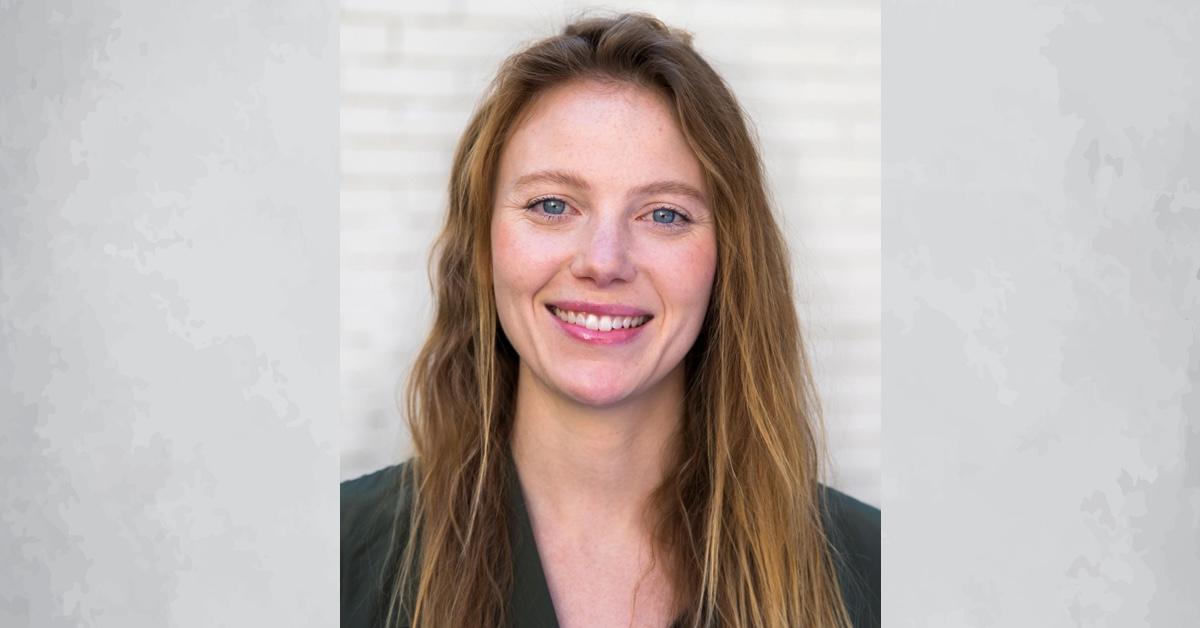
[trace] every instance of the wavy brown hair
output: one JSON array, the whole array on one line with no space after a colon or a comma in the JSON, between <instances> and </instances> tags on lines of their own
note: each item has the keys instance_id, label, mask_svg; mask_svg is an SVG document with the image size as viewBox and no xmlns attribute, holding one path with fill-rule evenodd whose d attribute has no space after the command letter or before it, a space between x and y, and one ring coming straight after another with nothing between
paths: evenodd
<instances>
[{"instance_id":1,"label":"wavy brown hair","mask_svg":"<svg viewBox=\"0 0 1200 628\"><path fill-rule=\"evenodd\" d=\"M415 451L412 468L415 487L411 524L398 561L388 616L389 625L401 618L419 627L504 626L512 574L508 503L508 457L519 359L498 324L492 284L490 226L497 168L503 147L533 97L553 86L584 78L630 83L667 96L686 140L702 166L713 207L718 255L717 270L704 326L685 360L688 387L676 458L652 498L656 554L667 558L683 626L777 627L850 625L820 515L818 482L821 469L820 411L792 297L787 248L772 213L758 151L740 106L723 80L693 49L690 35L643 14L585 18L507 58L464 133L454 155L447 220L434 248L431 267L436 300L435 323L408 379L407 408Z\"/></svg>"}]
</instances>

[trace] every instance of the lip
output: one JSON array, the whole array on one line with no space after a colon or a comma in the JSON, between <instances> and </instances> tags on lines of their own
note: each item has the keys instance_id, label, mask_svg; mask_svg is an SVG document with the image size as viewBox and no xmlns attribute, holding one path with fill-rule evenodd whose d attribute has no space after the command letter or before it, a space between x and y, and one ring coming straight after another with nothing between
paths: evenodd
<instances>
[{"instance_id":1,"label":"lip","mask_svg":"<svg viewBox=\"0 0 1200 628\"><path fill-rule=\"evenodd\" d=\"M549 305L545 309L550 319L566 334L572 338L593 345L619 345L629 343L636 339L649 324L650 320L638 327L604 332L568 323L562 320L556 316ZM635 314L620 314L614 311L610 312L593 309L571 310L600 314L631 316ZM561 309L571 309L566 307L555 305ZM622 311L634 311L630 307ZM622 306L605 306L609 307L624 307Z\"/></svg>"}]
</instances>

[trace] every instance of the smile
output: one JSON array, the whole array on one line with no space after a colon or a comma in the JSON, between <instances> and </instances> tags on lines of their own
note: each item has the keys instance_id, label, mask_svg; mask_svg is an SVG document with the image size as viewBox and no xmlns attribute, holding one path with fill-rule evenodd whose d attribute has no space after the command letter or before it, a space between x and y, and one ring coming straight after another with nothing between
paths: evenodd
<instances>
[{"instance_id":1,"label":"smile","mask_svg":"<svg viewBox=\"0 0 1200 628\"><path fill-rule=\"evenodd\" d=\"M636 316L621 316L599 315L592 313L577 312L563 309L550 305L548 307L554 315L566 323L593 331L606 332L637 328L645 324L651 317L646 315Z\"/></svg>"}]
</instances>

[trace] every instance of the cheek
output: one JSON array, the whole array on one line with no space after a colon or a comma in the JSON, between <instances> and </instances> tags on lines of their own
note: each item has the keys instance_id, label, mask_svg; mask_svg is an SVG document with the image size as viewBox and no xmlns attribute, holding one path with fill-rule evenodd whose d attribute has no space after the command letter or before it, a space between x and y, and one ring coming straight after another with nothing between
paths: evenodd
<instances>
[{"instance_id":1,"label":"cheek","mask_svg":"<svg viewBox=\"0 0 1200 628\"><path fill-rule=\"evenodd\" d=\"M715 240L710 234L693 242L690 246L680 250L676 259L672 260L671 268L678 269L667 279L676 301L685 307L689 314L689 318L696 318L697 325L703 319L710 297L716 270L716 247Z\"/></svg>"},{"instance_id":2,"label":"cheek","mask_svg":"<svg viewBox=\"0 0 1200 628\"><path fill-rule=\"evenodd\" d=\"M552 248L519 224L498 219L493 221L491 233L493 279L498 303L512 302L531 295L549 280L555 267Z\"/></svg>"},{"instance_id":3,"label":"cheek","mask_svg":"<svg viewBox=\"0 0 1200 628\"><path fill-rule=\"evenodd\" d=\"M513 267L512 260L517 249L511 233L496 221L493 221L491 232L491 247L493 280L498 299L503 302L502 293L507 290L510 282L507 271Z\"/></svg>"},{"instance_id":4,"label":"cheek","mask_svg":"<svg viewBox=\"0 0 1200 628\"><path fill-rule=\"evenodd\" d=\"M523 266L520 259L523 248L519 239L511 228L495 222L492 229L492 270L497 310L502 323L511 336L512 330L509 326L514 305L520 294L526 290L520 270Z\"/></svg>"}]
</instances>

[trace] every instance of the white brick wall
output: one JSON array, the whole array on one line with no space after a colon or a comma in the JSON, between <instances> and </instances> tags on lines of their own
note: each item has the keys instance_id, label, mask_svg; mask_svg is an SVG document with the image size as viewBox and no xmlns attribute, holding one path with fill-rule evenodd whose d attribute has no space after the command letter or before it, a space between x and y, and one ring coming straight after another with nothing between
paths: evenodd
<instances>
[{"instance_id":1,"label":"white brick wall","mask_svg":"<svg viewBox=\"0 0 1200 628\"><path fill-rule=\"evenodd\" d=\"M878 1L752 1L734 2L664 0L644 3L615 2L607 9L646 11L695 34L695 45L730 83L757 128L783 225L793 246L800 310L808 330L827 414L831 452L836 464L834 484L874 504L880 503L880 14ZM528 41L556 32L587 5L533 0L496 2L485 0L428 1L344 0L341 31L342 71L342 349L342 477L352 477L408 456L407 431L394 397L427 330L431 309L426 273L427 252L444 212L444 194L453 147L474 105L502 59Z\"/></svg>"}]
</instances>

